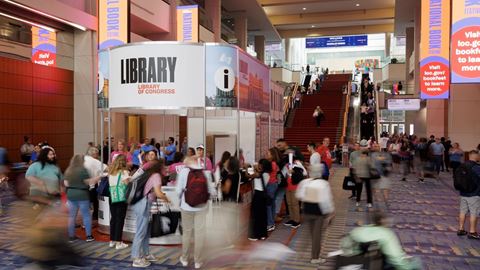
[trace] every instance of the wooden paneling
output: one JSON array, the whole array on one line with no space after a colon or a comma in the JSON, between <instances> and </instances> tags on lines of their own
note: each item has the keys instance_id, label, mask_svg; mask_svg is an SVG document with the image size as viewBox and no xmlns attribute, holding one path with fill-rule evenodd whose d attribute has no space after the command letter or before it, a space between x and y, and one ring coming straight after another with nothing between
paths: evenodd
<instances>
[{"instance_id":1,"label":"wooden paneling","mask_svg":"<svg viewBox=\"0 0 480 270\"><path fill-rule=\"evenodd\" d=\"M6 147L9 153L9 158L14 162L20 161L19 149L23 141L23 136L31 136L33 144L46 141L55 148L60 165L64 170L73 154L73 72L58 68L36 65L29 62L0 57L0 146Z\"/></svg>"}]
</instances>

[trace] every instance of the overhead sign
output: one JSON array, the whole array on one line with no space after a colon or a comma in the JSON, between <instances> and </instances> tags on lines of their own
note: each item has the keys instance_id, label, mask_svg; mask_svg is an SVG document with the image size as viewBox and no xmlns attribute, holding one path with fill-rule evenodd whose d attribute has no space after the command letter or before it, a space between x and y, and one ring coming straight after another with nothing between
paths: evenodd
<instances>
[{"instance_id":1,"label":"overhead sign","mask_svg":"<svg viewBox=\"0 0 480 270\"><path fill-rule=\"evenodd\" d=\"M451 71L452 83L480 83L480 0L455 0L452 9L452 20L451 53L451 63L452 67Z\"/></svg>"},{"instance_id":2,"label":"overhead sign","mask_svg":"<svg viewBox=\"0 0 480 270\"><path fill-rule=\"evenodd\" d=\"M180 44L153 43L130 46L126 46L110 49L109 108L166 108L201 107L205 106L205 51L203 45L191 44Z\"/></svg>"},{"instance_id":3,"label":"overhead sign","mask_svg":"<svg viewBox=\"0 0 480 270\"><path fill-rule=\"evenodd\" d=\"M207 102L206 106L213 107L238 107L238 88L239 90L238 81L238 57L237 48L230 45L221 45L215 44L215 45L206 45L206 96Z\"/></svg>"},{"instance_id":4,"label":"overhead sign","mask_svg":"<svg viewBox=\"0 0 480 270\"><path fill-rule=\"evenodd\" d=\"M306 38L306 48L322 48L335 47L358 46L368 46L368 35L358 35L356 36L344 36L324 37Z\"/></svg>"},{"instance_id":5,"label":"overhead sign","mask_svg":"<svg viewBox=\"0 0 480 270\"><path fill-rule=\"evenodd\" d=\"M198 42L199 38L199 33L198 10L198 5L190 5L188 6L177 6L177 40L185 42Z\"/></svg>"},{"instance_id":6,"label":"overhead sign","mask_svg":"<svg viewBox=\"0 0 480 270\"><path fill-rule=\"evenodd\" d=\"M388 99L388 103L387 106L388 110L393 111L416 111L420 110L420 99Z\"/></svg>"},{"instance_id":7,"label":"overhead sign","mask_svg":"<svg viewBox=\"0 0 480 270\"><path fill-rule=\"evenodd\" d=\"M450 0L422 0L421 28L420 61L420 87L422 99L449 99L450 77L449 50L450 25L449 23L450 15Z\"/></svg>"},{"instance_id":8,"label":"overhead sign","mask_svg":"<svg viewBox=\"0 0 480 270\"><path fill-rule=\"evenodd\" d=\"M98 9L98 38L99 50L100 50L128 43L129 31L128 19L129 13L129 0L99 0Z\"/></svg>"},{"instance_id":9,"label":"overhead sign","mask_svg":"<svg viewBox=\"0 0 480 270\"><path fill-rule=\"evenodd\" d=\"M33 25L31 29L32 35L32 59L31 57L33 63L48 66L56 66L56 32L51 32L45 29L34 26Z\"/></svg>"}]
</instances>

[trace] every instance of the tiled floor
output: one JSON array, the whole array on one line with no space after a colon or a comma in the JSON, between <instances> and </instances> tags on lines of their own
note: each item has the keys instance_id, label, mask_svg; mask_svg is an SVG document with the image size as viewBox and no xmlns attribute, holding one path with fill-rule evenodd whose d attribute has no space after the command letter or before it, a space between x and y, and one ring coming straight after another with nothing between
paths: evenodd
<instances>
[{"instance_id":1,"label":"tiled floor","mask_svg":"<svg viewBox=\"0 0 480 270\"><path fill-rule=\"evenodd\" d=\"M397 233L406 251L411 255L420 257L426 269L438 270L447 269L480 269L480 241L457 237L455 233L457 224L458 202L458 197L452 186L452 182L449 174L444 174L439 181L428 178L425 183L418 183L413 176L406 182L401 182L398 176L392 176L392 187L390 204L388 206L381 202L375 204L375 206L388 212L393 219L393 228ZM280 224L277 229L267 241L283 243L296 252L288 260L259 263L254 263L242 261L244 252L236 251L230 254L230 261L238 261L237 268L254 269L334 269L334 263L332 259L328 259L326 263L318 267L310 264L310 237L305 226L292 230ZM349 193L341 189L342 180L347 170L340 168L335 168L331 183L335 200L336 216L332 224L325 233L322 254L337 250L340 239L347 232L359 224L368 222L368 213L363 207L357 208L353 201L347 199ZM18 254L26 247L18 242L14 236L25 223L23 219L9 215L5 212L0 218L0 256L1 262L0 269L17 269L28 265L27 259ZM130 249L119 251L109 249L106 243L95 242L91 243L77 242L75 246L88 266L81 269L130 269ZM183 269L178 264L178 258L180 254L180 246L166 247L152 246L152 253L160 257L160 261L152 265L149 269ZM8 201L12 198L4 193L3 197ZM9 210L16 209L11 205ZM231 269L230 266L223 269Z\"/></svg>"}]
</instances>

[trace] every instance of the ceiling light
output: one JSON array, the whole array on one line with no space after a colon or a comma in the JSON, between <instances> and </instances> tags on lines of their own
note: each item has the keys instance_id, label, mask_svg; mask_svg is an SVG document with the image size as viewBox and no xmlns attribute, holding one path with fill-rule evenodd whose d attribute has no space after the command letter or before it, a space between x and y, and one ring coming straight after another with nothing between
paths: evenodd
<instances>
[{"instance_id":1,"label":"ceiling light","mask_svg":"<svg viewBox=\"0 0 480 270\"><path fill-rule=\"evenodd\" d=\"M311 25L312 28L316 27L314 26L316 25Z\"/></svg>"},{"instance_id":2,"label":"ceiling light","mask_svg":"<svg viewBox=\"0 0 480 270\"><path fill-rule=\"evenodd\" d=\"M65 20L60 18L43 12L32 8L22 4L18 3L14 1L8 0L2 0L5 2L15 5L19 7L30 11L41 15L49 18L55 20L59 21L63 23L84 31L88 30L87 29L87 28L78 24L71 22Z\"/></svg>"},{"instance_id":3,"label":"ceiling light","mask_svg":"<svg viewBox=\"0 0 480 270\"><path fill-rule=\"evenodd\" d=\"M357 2L356 7L359 7L361 5L358 3Z\"/></svg>"},{"instance_id":4,"label":"ceiling light","mask_svg":"<svg viewBox=\"0 0 480 270\"><path fill-rule=\"evenodd\" d=\"M305 10L308 8L304 7L301 9L305 11Z\"/></svg>"},{"instance_id":5,"label":"ceiling light","mask_svg":"<svg viewBox=\"0 0 480 270\"><path fill-rule=\"evenodd\" d=\"M0 12L0 15L8 18L22 22L23 22L32 26L35 26L46 30L50 32L56 32L56 30L50 27L45 26L34 22L22 19L15 16L14 16Z\"/></svg>"}]
</instances>

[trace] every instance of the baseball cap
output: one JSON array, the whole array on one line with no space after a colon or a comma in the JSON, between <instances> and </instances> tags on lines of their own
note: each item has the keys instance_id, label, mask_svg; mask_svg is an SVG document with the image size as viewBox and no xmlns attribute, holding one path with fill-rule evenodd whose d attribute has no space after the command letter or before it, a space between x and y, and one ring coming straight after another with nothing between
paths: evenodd
<instances>
[{"instance_id":1,"label":"baseball cap","mask_svg":"<svg viewBox=\"0 0 480 270\"><path fill-rule=\"evenodd\" d=\"M203 144L199 144L196 148L197 149L202 148L200 149L205 149L204 145Z\"/></svg>"}]
</instances>

